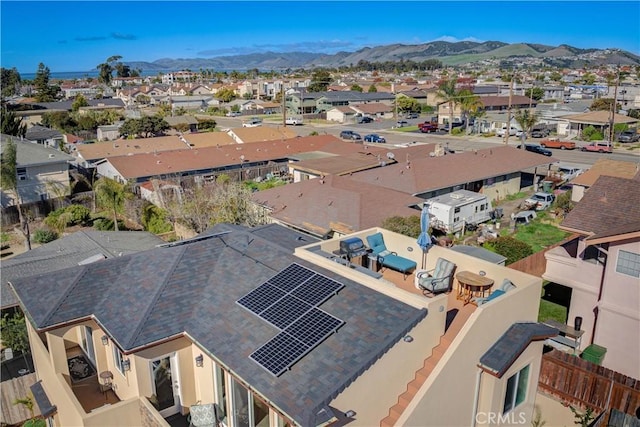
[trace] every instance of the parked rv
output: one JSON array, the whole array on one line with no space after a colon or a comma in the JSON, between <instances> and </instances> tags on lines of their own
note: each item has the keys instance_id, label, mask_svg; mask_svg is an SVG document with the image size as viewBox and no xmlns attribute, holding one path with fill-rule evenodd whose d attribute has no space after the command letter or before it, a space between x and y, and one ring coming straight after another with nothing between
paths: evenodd
<instances>
[{"instance_id":1,"label":"parked rv","mask_svg":"<svg viewBox=\"0 0 640 427\"><path fill-rule=\"evenodd\" d=\"M429 205L430 223L431 227L446 233L454 233L459 231L466 227L476 228L478 224L488 221L492 219L492 209L491 204L486 195L465 190L457 190L457 191L428 199L424 202Z\"/></svg>"}]
</instances>

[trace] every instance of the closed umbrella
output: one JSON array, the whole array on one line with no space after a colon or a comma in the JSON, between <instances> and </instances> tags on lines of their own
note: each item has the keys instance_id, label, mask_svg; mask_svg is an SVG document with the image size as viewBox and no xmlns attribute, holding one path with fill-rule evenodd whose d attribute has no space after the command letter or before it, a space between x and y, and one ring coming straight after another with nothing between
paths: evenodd
<instances>
[{"instance_id":1,"label":"closed umbrella","mask_svg":"<svg viewBox=\"0 0 640 427\"><path fill-rule=\"evenodd\" d=\"M421 232L418 238L417 243L419 247L423 249L422 265L422 269L424 269L426 264L426 252L428 247L432 244L431 239L428 233L429 223L429 214L428 205L424 202L420 218Z\"/></svg>"}]
</instances>

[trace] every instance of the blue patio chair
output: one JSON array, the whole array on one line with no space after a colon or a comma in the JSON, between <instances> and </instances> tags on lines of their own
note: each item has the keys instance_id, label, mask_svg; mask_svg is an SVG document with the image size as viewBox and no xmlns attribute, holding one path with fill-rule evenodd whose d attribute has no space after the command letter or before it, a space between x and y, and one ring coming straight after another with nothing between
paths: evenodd
<instances>
[{"instance_id":1,"label":"blue patio chair","mask_svg":"<svg viewBox=\"0 0 640 427\"><path fill-rule=\"evenodd\" d=\"M397 255L397 253L389 250L386 247L382 233L378 232L373 234L366 237L367 242L371 250L372 250L371 255L375 255L379 257L382 257L393 254L393 255Z\"/></svg>"},{"instance_id":2,"label":"blue patio chair","mask_svg":"<svg viewBox=\"0 0 640 427\"><path fill-rule=\"evenodd\" d=\"M517 288L510 280L505 278L502 283L500 287L494 290L489 296L485 297L480 297L474 298L473 303L474 301L478 307L483 304L493 300L504 294L510 290Z\"/></svg>"}]
</instances>

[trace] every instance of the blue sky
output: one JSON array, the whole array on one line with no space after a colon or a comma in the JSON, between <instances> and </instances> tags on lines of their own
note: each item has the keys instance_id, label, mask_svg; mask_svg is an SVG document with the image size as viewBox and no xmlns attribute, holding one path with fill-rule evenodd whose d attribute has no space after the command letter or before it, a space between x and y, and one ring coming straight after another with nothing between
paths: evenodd
<instances>
[{"instance_id":1,"label":"blue sky","mask_svg":"<svg viewBox=\"0 0 640 427\"><path fill-rule=\"evenodd\" d=\"M464 40L482 41L495 40L510 43L526 42L552 45L567 44L581 48L621 48L640 55L640 2L576 1L563 2L517 1L484 2L386 1L226 1L222 2L204 1L108 1L20 1L2 0L0 4L1 20L1 67L15 67L22 73L34 73L41 61L53 72L92 70L112 55L121 55L123 61L152 61L162 58L202 58L260 52L285 52L298 51L332 53L394 43L417 44L437 40L455 41Z\"/></svg>"}]
</instances>

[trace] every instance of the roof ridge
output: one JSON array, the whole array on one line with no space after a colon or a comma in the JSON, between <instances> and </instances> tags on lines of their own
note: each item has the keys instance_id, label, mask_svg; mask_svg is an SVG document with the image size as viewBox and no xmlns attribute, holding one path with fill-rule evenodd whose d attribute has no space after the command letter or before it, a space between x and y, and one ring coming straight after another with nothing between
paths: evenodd
<instances>
[{"instance_id":1,"label":"roof ridge","mask_svg":"<svg viewBox=\"0 0 640 427\"><path fill-rule=\"evenodd\" d=\"M47 313L43 319L43 325L47 324L55 313L67 299L69 295L78 285L83 277L87 274L89 269L89 265L82 267L76 276L71 286L69 286L64 294L58 299L57 304L54 305L51 310Z\"/></svg>"},{"instance_id":2,"label":"roof ridge","mask_svg":"<svg viewBox=\"0 0 640 427\"><path fill-rule=\"evenodd\" d=\"M176 258L166 275L162 284L156 292L146 309L145 312L133 333L131 335L128 343L120 343L124 346L128 347L134 343L136 338L140 335L147 319L151 311L155 308L155 304L166 287L173 273L183 258L188 245L179 247L181 253ZM157 250L161 250L164 248L158 248Z\"/></svg>"}]
</instances>

